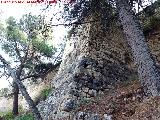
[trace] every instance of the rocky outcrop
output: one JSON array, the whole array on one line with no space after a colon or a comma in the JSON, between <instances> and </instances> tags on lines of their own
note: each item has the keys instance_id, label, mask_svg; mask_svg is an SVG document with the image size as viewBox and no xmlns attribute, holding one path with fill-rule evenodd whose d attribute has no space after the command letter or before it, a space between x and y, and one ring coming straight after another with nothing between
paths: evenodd
<instances>
[{"instance_id":1,"label":"rocky outcrop","mask_svg":"<svg viewBox=\"0 0 160 120\"><path fill-rule=\"evenodd\" d=\"M46 101L42 102L38 105L39 110L41 113L44 120L57 120L66 117L70 117L70 119L78 119L74 116L78 113L74 113L74 109L78 106L80 101L84 98L90 98L99 94L102 94L112 88L119 83L123 81L127 80L131 73L126 64L125 56L128 49L124 40L124 37L121 31L121 29L117 22L112 21L114 22L110 24L112 29L103 29L103 25L101 25L101 22L90 23L84 24L86 25L78 26L76 29L78 32L72 36L66 47L65 53L59 70L57 76L54 78L52 83L55 88L53 92L49 96Z\"/></svg>"}]
</instances>

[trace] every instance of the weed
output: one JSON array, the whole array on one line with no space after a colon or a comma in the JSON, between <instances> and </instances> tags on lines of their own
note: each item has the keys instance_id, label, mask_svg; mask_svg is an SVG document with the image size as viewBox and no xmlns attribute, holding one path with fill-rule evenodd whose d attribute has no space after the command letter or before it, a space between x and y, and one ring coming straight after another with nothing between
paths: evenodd
<instances>
[{"instance_id":1,"label":"weed","mask_svg":"<svg viewBox=\"0 0 160 120\"><path fill-rule=\"evenodd\" d=\"M47 98L49 95L52 89L53 88L47 88L43 90L42 89L41 96L44 96L42 97Z\"/></svg>"},{"instance_id":2,"label":"weed","mask_svg":"<svg viewBox=\"0 0 160 120\"><path fill-rule=\"evenodd\" d=\"M13 120L34 120L33 114L29 113L25 113L25 114L18 116Z\"/></svg>"},{"instance_id":3,"label":"weed","mask_svg":"<svg viewBox=\"0 0 160 120\"><path fill-rule=\"evenodd\" d=\"M34 99L36 100L34 100L36 105L41 101L47 100L45 99L49 96L50 92L54 89L50 87L47 87L41 91L39 95Z\"/></svg>"}]
</instances>

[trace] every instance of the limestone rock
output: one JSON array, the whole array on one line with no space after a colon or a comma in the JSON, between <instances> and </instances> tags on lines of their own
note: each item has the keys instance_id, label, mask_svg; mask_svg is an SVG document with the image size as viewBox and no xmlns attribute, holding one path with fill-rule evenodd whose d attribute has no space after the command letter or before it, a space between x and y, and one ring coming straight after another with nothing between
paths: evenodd
<instances>
[{"instance_id":1,"label":"limestone rock","mask_svg":"<svg viewBox=\"0 0 160 120\"><path fill-rule=\"evenodd\" d=\"M69 112L73 110L74 109L76 105L76 101L72 99L67 100L65 103L62 104L62 109L61 107L62 111L64 111Z\"/></svg>"}]
</instances>

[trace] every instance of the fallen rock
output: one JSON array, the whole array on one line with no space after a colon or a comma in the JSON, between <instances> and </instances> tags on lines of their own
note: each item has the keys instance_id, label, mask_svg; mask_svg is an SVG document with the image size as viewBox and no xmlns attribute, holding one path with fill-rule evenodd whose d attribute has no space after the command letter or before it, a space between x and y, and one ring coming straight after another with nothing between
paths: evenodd
<instances>
[{"instance_id":1,"label":"fallen rock","mask_svg":"<svg viewBox=\"0 0 160 120\"><path fill-rule=\"evenodd\" d=\"M83 112L78 112L78 113L74 120L100 120L100 118L99 114L95 114Z\"/></svg>"},{"instance_id":2,"label":"fallen rock","mask_svg":"<svg viewBox=\"0 0 160 120\"><path fill-rule=\"evenodd\" d=\"M75 107L76 105L76 101L74 99L70 99L68 100L62 104L62 111L68 112L72 111Z\"/></svg>"}]
</instances>

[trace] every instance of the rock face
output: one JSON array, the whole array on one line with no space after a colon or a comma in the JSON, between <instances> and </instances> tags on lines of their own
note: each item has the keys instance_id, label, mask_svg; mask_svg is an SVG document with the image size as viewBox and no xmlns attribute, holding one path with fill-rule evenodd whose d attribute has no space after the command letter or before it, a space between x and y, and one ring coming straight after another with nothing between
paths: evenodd
<instances>
[{"instance_id":1,"label":"rock face","mask_svg":"<svg viewBox=\"0 0 160 120\"><path fill-rule=\"evenodd\" d=\"M44 120L57 120L66 117L70 117L71 120L75 119L79 120L75 116L77 113L74 112L74 110L84 98L90 98L99 94L103 94L103 92L113 88L116 84L121 82L127 80L129 75L131 74L126 65L126 58L126 54L128 49L126 45L122 31L118 23L113 20L109 29L105 30L101 22L89 23L83 25L76 28L77 34L71 36L70 40L67 45L60 68L56 77L54 78L52 83L55 88L46 101L42 102L38 105L39 110L41 113ZM99 120L99 117L95 115L90 117L94 117L94 120ZM82 116L81 114L77 116ZM85 119L88 120L88 118Z\"/></svg>"}]
</instances>

